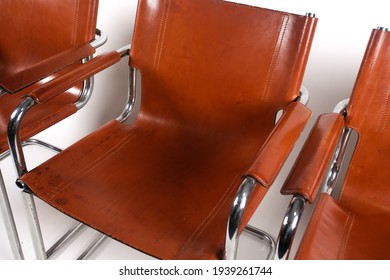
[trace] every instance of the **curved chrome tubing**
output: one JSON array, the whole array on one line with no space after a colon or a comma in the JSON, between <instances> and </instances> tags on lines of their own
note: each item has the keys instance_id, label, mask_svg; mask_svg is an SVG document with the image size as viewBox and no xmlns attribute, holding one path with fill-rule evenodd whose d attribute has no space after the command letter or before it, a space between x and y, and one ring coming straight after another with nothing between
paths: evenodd
<instances>
[{"instance_id":1,"label":"curved chrome tubing","mask_svg":"<svg viewBox=\"0 0 390 280\"><path fill-rule=\"evenodd\" d=\"M257 183L256 180L250 177L246 177L241 184L235 199L233 203L227 225L225 245L225 252L224 259L228 260L232 260L236 259L240 232L241 221L252 192ZM267 259L270 259L274 257L275 247L275 242L271 236L263 231L251 226L248 226L244 229L248 232L260 238L268 243L270 247L270 251L268 255Z\"/></svg>"},{"instance_id":2,"label":"curved chrome tubing","mask_svg":"<svg viewBox=\"0 0 390 280\"><path fill-rule=\"evenodd\" d=\"M77 223L70 229L52 246L46 251L39 222L33 195L23 183L18 179L18 186L24 189L23 196L28 216L28 221L31 231L35 251L37 259L46 259L50 258L62 248L64 247L66 243L82 229L85 225ZM21 121L30 108L36 104L34 100L30 97L27 97L17 108L12 115L9 124L8 132L10 151L14 159L17 172L19 177L23 175L27 170L27 168L22 147L30 145L37 145L56 152L61 152L61 149L37 139L30 139L22 143L20 142L19 131ZM96 249L96 244L88 246L93 250ZM92 252L83 252L84 255L88 255Z\"/></svg>"},{"instance_id":3,"label":"curved chrome tubing","mask_svg":"<svg viewBox=\"0 0 390 280\"><path fill-rule=\"evenodd\" d=\"M349 103L349 99L345 99L337 103L333 110L333 113L339 113L345 116L346 112L346 108Z\"/></svg>"},{"instance_id":4,"label":"curved chrome tubing","mask_svg":"<svg viewBox=\"0 0 390 280\"><path fill-rule=\"evenodd\" d=\"M136 100L136 92L137 74L137 70L134 68L130 67L129 70L129 79L128 92L127 101L124 109L120 115L117 119L117 120L121 122L125 122L129 117L135 106Z\"/></svg>"},{"instance_id":5,"label":"curved chrome tubing","mask_svg":"<svg viewBox=\"0 0 390 280\"><path fill-rule=\"evenodd\" d=\"M269 260L273 260L275 256L276 248L276 243L274 239L271 235L264 231L253 226L249 225L247 225L244 230L248 233L253 235L259 238L267 243L269 247L269 252L266 259Z\"/></svg>"},{"instance_id":6,"label":"curved chrome tubing","mask_svg":"<svg viewBox=\"0 0 390 280\"><path fill-rule=\"evenodd\" d=\"M18 177L20 177L27 172L26 162L22 148L22 143L20 138L19 133L21 122L24 117L29 110L36 104L32 97L26 97L11 115L11 117L8 126L8 141L12 157L13 157L16 170Z\"/></svg>"},{"instance_id":7,"label":"curved chrome tubing","mask_svg":"<svg viewBox=\"0 0 390 280\"><path fill-rule=\"evenodd\" d=\"M82 90L79 98L75 104L75 105L78 111L79 110L85 106L88 102L89 101L93 91L94 85L94 78L93 76L84 81ZM95 49L103 45L107 42L108 37L105 33L98 29L96 31L96 35L95 40L94 40L89 44ZM82 58L82 63L86 63L87 62L93 58L93 56L90 56L83 59Z\"/></svg>"},{"instance_id":8,"label":"curved chrome tubing","mask_svg":"<svg viewBox=\"0 0 390 280\"><path fill-rule=\"evenodd\" d=\"M17 173L19 177L23 175L27 171L27 167L22 148L28 145L38 145L59 153L62 150L60 149L37 139L30 139L22 143L19 134L20 125L22 120L31 107L37 103L30 97L26 97L16 109L11 116L8 128L8 138L10 150L0 155L0 160L11 153L13 157ZM24 189L23 196L29 217L28 220L30 226L36 254L38 259L45 259L49 258L62 248L72 236L74 236L84 225L78 223L64 234L46 253L43 241L35 204L33 196L22 182L19 181L17 185ZM78 109L82 109L89 100L93 90L94 81L92 77L83 82L83 88L81 92L79 100L75 104ZM97 48L103 45L107 40L107 36L99 30L96 31L97 36L95 40L91 42L91 46ZM88 62L93 56L82 59L82 63ZM14 231L13 238L18 238L16 231ZM13 212L7 209L9 216Z\"/></svg>"},{"instance_id":9,"label":"curved chrome tubing","mask_svg":"<svg viewBox=\"0 0 390 280\"><path fill-rule=\"evenodd\" d=\"M97 28L95 33L96 35L94 40L90 42L90 45L95 49L99 48L100 47L106 43L108 39L108 37L102 30L98 29Z\"/></svg>"},{"instance_id":10,"label":"curved chrome tubing","mask_svg":"<svg viewBox=\"0 0 390 280\"><path fill-rule=\"evenodd\" d=\"M228 221L227 226L225 250L225 259L230 260L236 259L237 254L237 250L239 238L239 233L242 217L245 211L246 205L255 186L256 182L252 177L245 178L240 187L233 203Z\"/></svg>"},{"instance_id":11,"label":"curved chrome tubing","mask_svg":"<svg viewBox=\"0 0 390 280\"><path fill-rule=\"evenodd\" d=\"M83 83L83 87L81 91L80 95L77 101L74 103L77 109L78 110L79 110L85 106L91 98L94 86L94 77L92 76L84 81ZM81 60L83 64L87 62L93 58L93 56L90 56Z\"/></svg>"},{"instance_id":12,"label":"curved chrome tubing","mask_svg":"<svg viewBox=\"0 0 390 280\"><path fill-rule=\"evenodd\" d=\"M300 195L295 195L292 199L287 210L282 224L277 242L276 249L276 259L281 260L288 259L291 248L292 243L302 214L305 206L306 201L304 197Z\"/></svg>"},{"instance_id":13,"label":"curved chrome tubing","mask_svg":"<svg viewBox=\"0 0 390 280\"><path fill-rule=\"evenodd\" d=\"M4 220L7 231L8 237L10 241L12 251L15 259L24 259L24 255L22 249L19 237L13 215L12 211L2 176L0 170L0 206L1 210ZM22 146L34 145L38 145L57 152L61 151L60 149L51 145L36 139L30 139L22 143ZM8 150L0 155L0 160L10 155L10 150ZM30 207L35 207L34 205Z\"/></svg>"}]
</instances>

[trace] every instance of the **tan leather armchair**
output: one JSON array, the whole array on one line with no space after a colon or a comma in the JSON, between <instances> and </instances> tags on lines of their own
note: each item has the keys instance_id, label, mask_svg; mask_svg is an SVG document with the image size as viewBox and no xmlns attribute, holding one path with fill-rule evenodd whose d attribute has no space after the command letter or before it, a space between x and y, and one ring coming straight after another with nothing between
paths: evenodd
<instances>
[{"instance_id":1,"label":"tan leather armchair","mask_svg":"<svg viewBox=\"0 0 390 280\"><path fill-rule=\"evenodd\" d=\"M390 135L388 128L389 107L390 71L390 34L386 29L378 28L372 32L350 100L341 112L326 114L320 116L282 189L282 193L294 195L290 209L286 217L279 239L277 254L279 258L287 257L293 236L292 225L298 223L297 216L301 212L306 201L315 204L314 210L295 257L297 259L390 259L388 237L390 232L389 191L389 151ZM346 176L342 176L342 170L346 170ZM353 153L345 152L351 148ZM352 142L357 139L356 147ZM351 157L350 161L346 161L347 156ZM317 193L322 191L317 199Z\"/></svg>"},{"instance_id":2,"label":"tan leather armchair","mask_svg":"<svg viewBox=\"0 0 390 280\"><path fill-rule=\"evenodd\" d=\"M41 87L49 81L53 81L67 75L70 71L78 68L82 62L90 60L97 47L105 43L106 37L96 27L98 0L72 1L17 1L5 0L0 2L0 117L0 160L9 155L8 134L16 134L8 125L13 112L21 102L26 100L27 96L42 91ZM44 142L29 138L33 136L74 113L85 105L92 91L93 80L90 78L72 85L59 92L48 102L41 106L34 106L23 119L19 119L17 135L23 145L38 144L58 151L60 150ZM24 257L14 220L12 210L2 176L0 176L0 210L3 215L7 231L14 256L19 259ZM23 172L17 167L19 175Z\"/></svg>"},{"instance_id":3,"label":"tan leather armchair","mask_svg":"<svg viewBox=\"0 0 390 280\"><path fill-rule=\"evenodd\" d=\"M145 253L161 259L235 259L238 238L251 216L273 182L310 116L310 112L300 101L300 89L317 19L311 15L303 16L217 0L161 0L153 1L139 0L138 8L130 54L130 82L129 101L122 116L108 123L36 168L22 173L17 184L54 207L103 233ZM127 119L135 101L134 94L140 88L141 94L141 108L134 123ZM276 122L276 116L279 110L285 111L280 120ZM138 74L142 83L136 84Z\"/></svg>"}]
</instances>

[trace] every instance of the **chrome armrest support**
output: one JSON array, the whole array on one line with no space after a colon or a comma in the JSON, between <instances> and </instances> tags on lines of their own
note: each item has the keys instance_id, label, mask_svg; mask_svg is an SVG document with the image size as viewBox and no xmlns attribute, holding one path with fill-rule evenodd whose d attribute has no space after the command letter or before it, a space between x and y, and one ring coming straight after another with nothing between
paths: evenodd
<instances>
[{"instance_id":1,"label":"chrome armrest support","mask_svg":"<svg viewBox=\"0 0 390 280\"><path fill-rule=\"evenodd\" d=\"M130 55L131 45L131 44L124 46L121 48L116 51L120 54L120 56L121 58L125 56L129 56Z\"/></svg>"},{"instance_id":2,"label":"chrome armrest support","mask_svg":"<svg viewBox=\"0 0 390 280\"><path fill-rule=\"evenodd\" d=\"M300 195L294 195L285 214L285 215L279 234L276 247L276 259L281 260L288 259L294 237L302 214L306 203L306 201L304 197Z\"/></svg>"},{"instance_id":3,"label":"chrome armrest support","mask_svg":"<svg viewBox=\"0 0 390 280\"><path fill-rule=\"evenodd\" d=\"M120 115L117 119L117 120L121 122L125 122L129 117L135 106L136 100L136 90L137 84L136 86L137 76L137 72L135 68L131 67L129 69L129 77L128 92L127 101L124 109Z\"/></svg>"},{"instance_id":4,"label":"chrome armrest support","mask_svg":"<svg viewBox=\"0 0 390 280\"><path fill-rule=\"evenodd\" d=\"M93 91L94 85L94 76L91 76L83 82L83 87L81 91L79 99L75 103L77 110L79 110L85 106L87 104L91 97ZM83 64L89 61L93 58L93 56L89 56L89 57L82 59L82 64Z\"/></svg>"},{"instance_id":5,"label":"chrome armrest support","mask_svg":"<svg viewBox=\"0 0 390 280\"><path fill-rule=\"evenodd\" d=\"M23 118L26 114L36 103L32 97L26 97L15 110L12 114L8 126L8 141L11 153L15 164L16 170L18 177L22 176L23 174L27 172L27 168L25 159L22 147L22 143L20 138L20 134L19 134L21 122Z\"/></svg>"},{"instance_id":6,"label":"chrome armrest support","mask_svg":"<svg viewBox=\"0 0 390 280\"><path fill-rule=\"evenodd\" d=\"M90 42L90 44L94 49L98 48L103 45L107 42L108 37L104 32L99 29L96 29L96 35L94 40Z\"/></svg>"},{"instance_id":7,"label":"chrome armrest support","mask_svg":"<svg viewBox=\"0 0 390 280\"><path fill-rule=\"evenodd\" d=\"M241 221L246 207L247 203L256 184L256 180L250 177L246 177L241 184L235 199L233 203L227 225L225 245L225 254L224 258L227 260L232 260L236 259L238 243L239 239Z\"/></svg>"},{"instance_id":8,"label":"chrome armrest support","mask_svg":"<svg viewBox=\"0 0 390 280\"><path fill-rule=\"evenodd\" d=\"M82 90L79 98L75 104L76 107L78 111L79 110L85 106L88 102L89 101L93 91L94 85L94 77L92 76L84 81ZM96 33L95 40L93 40L90 44L94 49L98 48L106 43L108 38L106 34L99 29L96 29ZM93 58L93 56L92 55L82 59L82 63L86 63L87 62Z\"/></svg>"},{"instance_id":9,"label":"chrome armrest support","mask_svg":"<svg viewBox=\"0 0 390 280\"><path fill-rule=\"evenodd\" d=\"M336 148L335 152L333 156L324 181L321 187L322 192L325 192L331 195L333 191L336 184L336 180L340 170L342 163L344 159L347 148L351 135L352 129L345 127L343 130L338 142Z\"/></svg>"},{"instance_id":10,"label":"chrome armrest support","mask_svg":"<svg viewBox=\"0 0 390 280\"><path fill-rule=\"evenodd\" d=\"M127 101L123 111L122 112L118 117L117 120L121 122L125 122L129 117L135 106L136 101L137 83L137 71L134 67L129 67L129 71L128 90ZM117 50L117 51L120 55L122 57L130 55L131 45L127 45Z\"/></svg>"},{"instance_id":11,"label":"chrome armrest support","mask_svg":"<svg viewBox=\"0 0 390 280\"><path fill-rule=\"evenodd\" d=\"M287 210L282 224L277 242L277 259L288 259L290 253L291 247L296 231L298 224L307 201L302 195L296 194L293 197ZM333 155L329 163L329 165L324 175L320 189L321 191L332 195L334 189L336 184L336 179L338 178L340 171L347 149L351 135L352 129L344 127L339 138ZM344 100L337 105L337 112L345 116L346 112L345 108L348 103L348 100Z\"/></svg>"},{"instance_id":12,"label":"chrome armrest support","mask_svg":"<svg viewBox=\"0 0 390 280\"><path fill-rule=\"evenodd\" d=\"M225 260L232 260L236 259L239 240L240 232L242 228L242 219L246 209L249 200L254 188L256 187L257 181L253 178L249 176L245 177L240 186L232 205L227 225L225 244L225 248L224 257ZM267 260L274 258L275 252L276 247L274 238L267 233L250 225L246 225L243 229L250 234L266 242L269 246L269 252L267 256Z\"/></svg>"}]
</instances>

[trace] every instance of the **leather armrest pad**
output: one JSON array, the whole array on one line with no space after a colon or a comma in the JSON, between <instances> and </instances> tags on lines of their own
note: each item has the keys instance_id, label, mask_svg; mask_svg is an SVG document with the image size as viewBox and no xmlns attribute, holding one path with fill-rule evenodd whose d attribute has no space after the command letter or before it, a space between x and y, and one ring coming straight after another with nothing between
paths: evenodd
<instances>
[{"instance_id":1,"label":"leather armrest pad","mask_svg":"<svg viewBox=\"0 0 390 280\"><path fill-rule=\"evenodd\" d=\"M65 74L57 77L50 81L44 84L27 95L31 96L37 103L44 103L55 97L73 86L78 83L96 74L114 64L120 60L120 54L114 51L102 54L83 64L79 66Z\"/></svg>"},{"instance_id":2,"label":"leather armrest pad","mask_svg":"<svg viewBox=\"0 0 390 280\"><path fill-rule=\"evenodd\" d=\"M294 146L296 141L299 137L305 126L311 114L310 110L302 104L298 102L292 102L286 109L284 113L270 134L268 138L260 150L256 159L247 173L254 178L265 187L269 187L275 179Z\"/></svg>"},{"instance_id":3,"label":"leather armrest pad","mask_svg":"<svg viewBox=\"0 0 390 280\"><path fill-rule=\"evenodd\" d=\"M325 172L329 164L336 147L339 138L344 127L344 122L343 118L340 114L332 113L330 114L323 114L318 118L297 159L281 190L281 193L286 195L291 194L299 194L303 196L311 203L313 202L321 184Z\"/></svg>"}]
</instances>

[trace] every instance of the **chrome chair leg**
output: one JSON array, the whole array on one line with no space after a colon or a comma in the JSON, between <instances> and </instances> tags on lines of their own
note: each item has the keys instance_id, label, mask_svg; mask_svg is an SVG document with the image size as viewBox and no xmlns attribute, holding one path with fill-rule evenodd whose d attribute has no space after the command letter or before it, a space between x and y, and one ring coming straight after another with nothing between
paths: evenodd
<instances>
[{"instance_id":1,"label":"chrome chair leg","mask_svg":"<svg viewBox=\"0 0 390 280\"><path fill-rule=\"evenodd\" d=\"M24 257L20 241L15 222L10 204L3 179L2 174L0 169L0 211L2 215L7 233L11 248L13 254L15 259L19 260L24 259Z\"/></svg>"},{"instance_id":2,"label":"chrome chair leg","mask_svg":"<svg viewBox=\"0 0 390 280\"><path fill-rule=\"evenodd\" d=\"M33 243L36 256L37 259L43 259L43 260L47 259L47 255L45 249L44 243L43 241L41 229L39 224L39 220L37 214L36 207L33 195L30 193L26 192L22 192L22 194L24 202L26 208L27 220L30 230L31 236L33 240Z\"/></svg>"},{"instance_id":3,"label":"chrome chair leg","mask_svg":"<svg viewBox=\"0 0 390 280\"><path fill-rule=\"evenodd\" d=\"M87 226L79 222L77 222L54 244L46 251L43 239L38 217L34 200L34 196L28 192L28 189L23 192L24 201L26 209L27 214L27 218L29 225L33 241L37 259L50 259L58 252L75 236L83 229ZM91 255L105 239L104 235L100 234L99 237L92 241L78 259L84 259ZM23 147L31 145L39 146L58 153L62 151L62 150L52 145L37 139L29 139L22 143ZM21 186L22 189L26 189L25 188Z\"/></svg>"}]
</instances>

